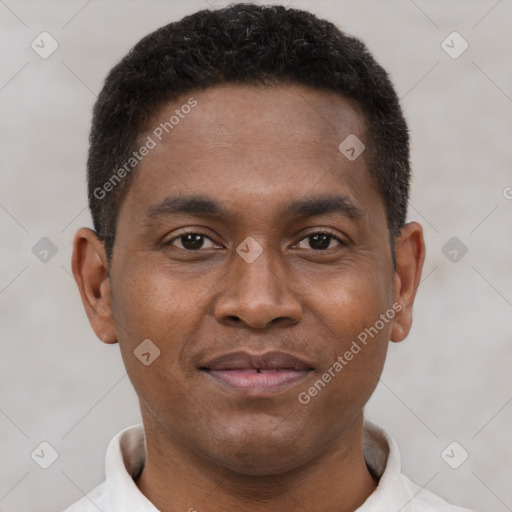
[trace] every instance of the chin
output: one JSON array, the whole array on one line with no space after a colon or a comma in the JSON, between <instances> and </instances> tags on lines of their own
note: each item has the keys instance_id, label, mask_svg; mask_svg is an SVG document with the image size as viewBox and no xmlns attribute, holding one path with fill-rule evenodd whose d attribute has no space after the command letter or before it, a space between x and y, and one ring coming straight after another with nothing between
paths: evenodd
<instances>
[{"instance_id":1,"label":"chin","mask_svg":"<svg viewBox=\"0 0 512 512\"><path fill-rule=\"evenodd\" d=\"M290 451L286 454L276 456L275 451L271 453L263 453L258 449L253 450L246 448L236 454L221 454L216 457L215 462L224 469L228 471L242 476L253 477L270 477L284 474L298 469L305 461L297 460L297 456Z\"/></svg>"},{"instance_id":2,"label":"chin","mask_svg":"<svg viewBox=\"0 0 512 512\"><path fill-rule=\"evenodd\" d=\"M216 439L214 450L209 450L210 456L216 464L231 472L246 476L255 476L264 477L287 473L297 469L307 462L311 457L310 451L305 449L304 439L299 436L300 429L286 435L269 435L269 429L259 432L247 431L238 436L230 436Z\"/></svg>"}]
</instances>

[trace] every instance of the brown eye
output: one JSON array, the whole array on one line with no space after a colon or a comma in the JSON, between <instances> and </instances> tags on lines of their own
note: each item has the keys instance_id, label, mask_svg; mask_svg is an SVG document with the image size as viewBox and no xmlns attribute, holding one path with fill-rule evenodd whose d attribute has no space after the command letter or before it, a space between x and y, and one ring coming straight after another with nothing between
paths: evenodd
<instances>
[{"instance_id":1,"label":"brown eye","mask_svg":"<svg viewBox=\"0 0 512 512\"><path fill-rule=\"evenodd\" d=\"M181 244L185 249L190 250L195 250L200 249L204 243L204 239L203 235L190 233L191 234L182 235L180 238Z\"/></svg>"},{"instance_id":2,"label":"brown eye","mask_svg":"<svg viewBox=\"0 0 512 512\"><path fill-rule=\"evenodd\" d=\"M332 235L328 233L316 233L307 236L300 241L298 245L301 248L317 250L324 250L332 248L336 246L343 245L341 241Z\"/></svg>"},{"instance_id":3,"label":"brown eye","mask_svg":"<svg viewBox=\"0 0 512 512\"><path fill-rule=\"evenodd\" d=\"M329 235L323 233L321 234L316 234L309 237L309 243L311 248L317 250L326 249L329 247L332 237Z\"/></svg>"},{"instance_id":4,"label":"brown eye","mask_svg":"<svg viewBox=\"0 0 512 512\"><path fill-rule=\"evenodd\" d=\"M178 236L169 241L166 245L171 245L187 251L197 251L201 249L208 249L220 247L212 241L208 236L198 233L190 232Z\"/></svg>"}]
</instances>

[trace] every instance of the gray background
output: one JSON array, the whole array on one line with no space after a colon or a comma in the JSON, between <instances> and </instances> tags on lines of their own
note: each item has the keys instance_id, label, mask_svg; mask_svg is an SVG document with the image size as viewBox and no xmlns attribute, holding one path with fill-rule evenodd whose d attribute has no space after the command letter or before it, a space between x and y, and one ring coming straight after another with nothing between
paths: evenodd
<instances>
[{"instance_id":1,"label":"gray background","mask_svg":"<svg viewBox=\"0 0 512 512\"><path fill-rule=\"evenodd\" d=\"M393 77L411 127L414 178L409 219L422 221L429 249L412 332L405 343L392 344L382 381L367 409L367 416L391 431L401 448L404 472L419 484L456 503L485 512L512 511L512 384L511 373L512 265L512 185L511 164L512 60L510 40L512 5L510 0L451 1L417 0L369 1L294 1L292 6L311 10L364 40ZM139 421L138 403L124 370L117 347L98 342L87 322L70 269L71 240L77 227L91 224L86 208L85 163L91 108L107 72L144 34L209 4L205 1L0 1L0 33L1 183L0 194L1 264L0 284L1 338L0 377L0 512L41 512L61 510L102 481L105 450L111 437L124 427ZM48 31L60 46L48 59L42 59L29 45L43 31ZM49 442L60 456L44 471L30 457L41 441ZM458 469L451 469L440 454L454 440L470 454ZM440 45L455 30L470 44L468 50L453 60ZM51 240L58 252L42 263L41 246L32 249L44 236ZM442 251L451 237L459 238L458 261L453 262ZM452 464L460 460L462 449L448 450ZM457 50L461 46L452 38L446 42ZM462 258L461 243L469 250Z\"/></svg>"}]
</instances>

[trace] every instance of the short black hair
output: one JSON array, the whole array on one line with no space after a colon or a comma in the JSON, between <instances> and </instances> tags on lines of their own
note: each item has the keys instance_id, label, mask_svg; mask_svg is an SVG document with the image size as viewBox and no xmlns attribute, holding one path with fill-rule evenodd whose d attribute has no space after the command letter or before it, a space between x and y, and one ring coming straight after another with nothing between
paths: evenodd
<instances>
[{"instance_id":1,"label":"short black hair","mask_svg":"<svg viewBox=\"0 0 512 512\"><path fill-rule=\"evenodd\" d=\"M162 105L193 91L223 84L298 84L335 92L353 101L363 117L366 125L364 158L371 177L384 200L390 236L398 236L405 222L410 178L408 129L394 88L386 72L375 60L361 41L344 33L331 23L305 11L277 6L260 6L242 3L216 10L201 10L178 21L164 26L143 38L109 73L94 108L87 168L89 204L96 233L104 241L107 258L111 260L119 208L134 175L126 165L137 148L138 136ZM132 157L132 167L137 167Z\"/></svg>"}]
</instances>

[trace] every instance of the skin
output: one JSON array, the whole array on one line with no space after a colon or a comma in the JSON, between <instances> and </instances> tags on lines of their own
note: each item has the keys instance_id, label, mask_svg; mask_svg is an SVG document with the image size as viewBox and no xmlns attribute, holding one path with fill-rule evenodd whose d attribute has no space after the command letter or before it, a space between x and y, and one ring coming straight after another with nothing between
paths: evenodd
<instances>
[{"instance_id":1,"label":"skin","mask_svg":"<svg viewBox=\"0 0 512 512\"><path fill-rule=\"evenodd\" d=\"M196 509L201 512L232 511L248 507L255 512L308 510L349 512L359 507L377 486L365 464L362 451L363 409L381 375L389 340L399 342L407 336L412 322L412 308L425 254L421 225L408 223L395 243L396 270L393 265L384 201L370 179L363 154L353 162L340 153L337 145L352 133L365 143L365 123L351 102L336 94L295 85L263 86L226 85L202 90L163 106L149 127L156 127L192 96L199 102L139 165L119 211L113 257L109 268L102 243L90 229L82 228L76 233L72 266L89 320L97 336L106 343L119 343L128 374L138 395L147 439L146 466L136 485L162 512ZM301 382L267 394L238 393L218 383L199 368L207 359L242 349L255 354L279 349L306 361L313 368ZM349 347L361 332L395 304L403 308L306 406L298 400ZM228 215L191 212L155 214L164 199L201 196L217 203ZM342 197L354 208L320 212L290 210L292 202ZM162 351L150 366L143 365L132 353L148 337ZM235 250L250 235L264 251L253 263L247 263ZM201 249L183 249L183 232L206 234ZM326 249L316 249L314 234L329 233ZM141 133L141 143L152 132Z\"/></svg>"}]
</instances>

